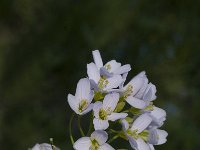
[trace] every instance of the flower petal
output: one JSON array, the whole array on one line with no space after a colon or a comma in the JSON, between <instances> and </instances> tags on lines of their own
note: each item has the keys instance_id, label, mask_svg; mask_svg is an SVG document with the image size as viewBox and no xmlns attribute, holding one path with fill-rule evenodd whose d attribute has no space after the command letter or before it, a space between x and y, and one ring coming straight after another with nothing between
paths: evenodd
<instances>
[{"instance_id":1,"label":"flower petal","mask_svg":"<svg viewBox=\"0 0 200 150\"><path fill-rule=\"evenodd\" d=\"M119 94L117 93L113 93L111 94L107 94L104 99L103 102L103 108L106 110L114 111L114 110L116 107L119 100Z\"/></svg>"},{"instance_id":2,"label":"flower petal","mask_svg":"<svg viewBox=\"0 0 200 150\"><path fill-rule=\"evenodd\" d=\"M144 82L141 88L140 89L134 97L135 97L139 99L143 99L143 95L144 95L148 85L148 79L146 78L145 77Z\"/></svg>"},{"instance_id":3,"label":"flower petal","mask_svg":"<svg viewBox=\"0 0 200 150\"><path fill-rule=\"evenodd\" d=\"M74 143L73 148L76 150L89 150L89 149L91 145L91 141L89 137L83 137L79 139Z\"/></svg>"},{"instance_id":4,"label":"flower petal","mask_svg":"<svg viewBox=\"0 0 200 150\"><path fill-rule=\"evenodd\" d=\"M123 119L129 114L125 113L112 113L112 114L108 116L108 120L115 121L119 119Z\"/></svg>"},{"instance_id":5,"label":"flower petal","mask_svg":"<svg viewBox=\"0 0 200 150\"><path fill-rule=\"evenodd\" d=\"M149 83L143 97L143 99L147 101L151 101L156 99L156 94L155 96L156 90L155 84L154 86L152 83Z\"/></svg>"},{"instance_id":6,"label":"flower petal","mask_svg":"<svg viewBox=\"0 0 200 150\"><path fill-rule=\"evenodd\" d=\"M113 72L114 74L118 74L118 75L126 73L130 71L131 70L131 66L129 64L125 64L127 65L124 65L120 67Z\"/></svg>"},{"instance_id":7,"label":"flower petal","mask_svg":"<svg viewBox=\"0 0 200 150\"><path fill-rule=\"evenodd\" d=\"M94 103L94 105L93 110L95 118L99 118L99 113L100 107L101 109L103 105L102 102L98 102L100 101Z\"/></svg>"},{"instance_id":8,"label":"flower petal","mask_svg":"<svg viewBox=\"0 0 200 150\"><path fill-rule=\"evenodd\" d=\"M143 114L137 118L133 123L131 129L132 130L137 130L137 133L140 133L141 132L148 127L152 120L152 119L149 115L145 114Z\"/></svg>"},{"instance_id":9,"label":"flower petal","mask_svg":"<svg viewBox=\"0 0 200 150\"><path fill-rule=\"evenodd\" d=\"M95 130L106 130L109 126L108 120L103 120L95 118L94 117L93 122Z\"/></svg>"},{"instance_id":10,"label":"flower petal","mask_svg":"<svg viewBox=\"0 0 200 150\"><path fill-rule=\"evenodd\" d=\"M112 146L106 143L104 144L101 146L100 146L98 150L115 150Z\"/></svg>"},{"instance_id":11,"label":"flower petal","mask_svg":"<svg viewBox=\"0 0 200 150\"><path fill-rule=\"evenodd\" d=\"M148 144L144 142L141 138L139 138L136 140L137 144L137 149L140 150L150 150L150 148Z\"/></svg>"},{"instance_id":12,"label":"flower petal","mask_svg":"<svg viewBox=\"0 0 200 150\"><path fill-rule=\"evenodd\" d=\"M96 140L97 141L99 145L103 145L107 140L108 139L108 135L105 131L101 130L97 130L95 131L91 134L91 138Z\"/></svg>"},{"instance_id":13,"label":"flower petal","mask_svg":"<svg viewBox=\"0 0 200 150\"><path fill-rule=\"evenodd\" d=\"M128 103L132 106L139 109L142 109L146 107L146 103L142 100L136 98L132 96L129 96L129 98L128 96L126 100L127 102Z\"/></svg>"},{"instance_id":14,"label":"flower petal","mask_svg":"<svg viewBox=\"0 0 200 150\"><path fill-rule=\"evenodd\" d=\"M108 70L109 72L113 72L121 67L121 63L116 62L116 60L112 60L108 62L103 66L106 68L106 66L110 66L110 68Z\"/></svg>"},{"instance_id":15,"label":"flower petal","mask_svg":"<svg viewBox=\"0 0 200 150\"><path fill-rule=\"evenodd\" d=\"M154 146L151 144L149 144L150 150L155 150Z\"/></svg>"},{"instance_id":16,"label":"flower petal","mask_svg":"<svg viewBox=\"0 0 200 150\"><path fill-rule=\"evenodd\" d=\"M155 107L154 105L153 109L154 110L150 112L150 114L152 118L154 123L159 126L162 126L164 121L166 120L166 111L158 107Z\"/></svg>"},{"instance_id":17,"label":"flower petal","mask_svg":"<svg viewBox=\"0 0 200 150\"><path fill-rule=\"evenodd\" d=\"M40 144L36 144L31 150L40 150Z\"/></svg>"},{"instance_id":18,"label":"flower petal","mask_svg":"<svg viewBox=\"0 0 200 150\"><path fill-rule=\"evenodd\" d=\"M103 68L103 63L99 50L94 50L93 52L92 50L93 58L95 63L99 70L102 66Z\"/></svg>"},{"instance_id":19,"label":"flower petal","mask_svg":"<svg viewBox=\"0 0 200 150\"><path fill-rule=\"evenodd\" d=\"M168 134L167 132L163 130L157 129L157 133L159 138L158 139L158 143L155 145L159 145L163 144L167 141L166 136L167 138Z\"/></svg>"},{"instance_id":20,"label":"flower petal","mask_svg":"<svg viewBox=\"0 0 200 150\"><path fill-rule=\"evenodd\" d=\"M105 67L101 67L103 68L100 68L100 74L107 77L112 77L113 75L113 73L110 73Z\"/></svg>"},{"instance_id":21,"label":"flower petal","mask_svg":"<svg viewBox=\"0 0 200 150\"><path fill-rule=\"evenodd\" d=\"M86 114L92 110L94 106L94 104L93 103L89 104L89 106L80 114L82 115Z\"/></svg>"},{"instance_id":22,"label":"flower petal","mask_svg":"<svg viewBox=\"0 0 200 150\"><path fill-rule=\"evenodd\" d=\"M137 75L124 87L123 88L125 91L130 84L133 88L133 93L132 91L131 95L134 95L140 90L146 79L146 76L144 71L142 72Z\"/></svg>"},{"instance_id":23,"label":"flower petal","mask_svg":"<svg viewBox=\"0 0 200 150\"><path fill-rule=\"evenodd\" d=\"M107 79L108 81L108 83L104 89L105 90L107 90L119 87L119 86L123 81L122 77L120 76L122 75L115 75L112 77Z\"/></svg>"},{"instance_id":24,"label":"flower petal","mask_svg":"<svg viewBox=\"0 0 200 150\"><path fill-rule=\"evenodd\" d=\"M91 98L90 94L91 94L90 82L89 79L85 78L81 78L83 79L80 79L77 85L76 92L75 97L76 95L76 98L80 101L84 99L85 100L89 101L90 97Z\"/></svg>"},{"instance_id":25,"label":"flower petal","mask_svg":"<svg viewBox=\"0 0 200 150\"><path fill-rule=\"evenodd\" d=\"M76 97L71 94L68 94L68 101L69 105L73 111L74 110L78 115L79 113L78 109L79 103L79 101L75 98Z\"/></svg>"},{"instance_id":26,"label":"flower petal","mask_svg":"<svg viewBox=\"0 0 200 150\"><path fill-rule=\"evenodd\" d=\"M122 119L121 122L123 130L127 130L129 127L129 123L124 119Z\"/></svg>"},{"instance_id":27,"label":"flower petal","mask_svg":"<svg viewBox=\"0 0 200 150\"><path fill-rule=\"evenodd\" d=\"M87 73L90 80L93 80L97 85L98 83L98 82L100 79L100 73L97 67L94 63L89 63L91 64L87 64Z\"/></svg>"}]
</instances>

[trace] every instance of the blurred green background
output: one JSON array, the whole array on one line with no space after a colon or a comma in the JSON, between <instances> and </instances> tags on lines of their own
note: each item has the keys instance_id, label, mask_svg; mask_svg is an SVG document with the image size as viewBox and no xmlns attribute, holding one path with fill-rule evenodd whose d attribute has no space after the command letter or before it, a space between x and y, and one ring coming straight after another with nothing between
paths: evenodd
<instances>
[{"instance_id":1,"label":"blurred green background","mask_svg":"<svg viewBox=\"0 0 200 150\"><path fill-rule=\"evenodd\" d=\"M162 1L158 0L153 1L149 0L103 0L99 1L89 0L44 0L40 1L28 0L0 0L0 150L25 150L37 143L48 142L50 137L53 137L56 145L62 149L72 149L69 138L68 131L68 126L69 118L72 112L68 105L66 97L69 92L74 94L77 83L79 79L86 76L86 64L92 61L92 56L91 51L95 49L99 49L105 62L112 59L116 59L124 64L128 63L132 65L132 70L128 77L128 80L142 70L146 70L149 80L157 86L157 94L158 98L154 104L167 110L167 120L165 124L162 128L169 132L168 141L166 144L155 147L159 150L197 150L200 146L200 107L200 73L199 69L200 63L200 0L166 0ZM74 125L74 131L77 139L79 135ZM88 122L84 120L84 128L87 128ZM122 149L125 144L121 142L122 147L118 147Z\"/></svg>"}]
</instances>

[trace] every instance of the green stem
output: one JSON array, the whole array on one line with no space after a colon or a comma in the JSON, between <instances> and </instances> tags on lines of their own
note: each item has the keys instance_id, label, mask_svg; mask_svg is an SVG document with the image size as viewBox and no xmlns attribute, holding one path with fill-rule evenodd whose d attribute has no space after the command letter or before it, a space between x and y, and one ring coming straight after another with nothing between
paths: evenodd
<instances>
[{"instance_id":1,"label":"green stem","mask_svg":"<svg viewBox=\"0 0 200 150\"><path fill-rule=\"evenodd\" d=\"M81 116L78 116L78 127L80 132L82 136L86 136L85 135L82 129L81 124Z\"/></svg>"},{"instance_id":2,"label":"green stem","mask_svg":"<svg viewBox=\"0 0 200 150\"><path fill-rule=\"evenodd\" d=\"M121 111L124 113L128 113L129 112L129 108L128 110Z\"/></svg>"},{"instance_id":3,"label":"green stem","mask_svg":"<svg viewBox=\"0 0 200 150\"><path fill-rule=\"evenodd\" d=\"M120 131L112 130L114 129L109 129L109 132L110 130L113 134L114 133L118 134Z\"/></svg>"},{"instance_id":4,"label":"green stem","mask_svg":"<svg viewBox=\"0 0 200 150\"><path fill-rule=\"evenodd\" d=\"M75 114L73 113L72 113L69 124L69 129L70 139L73 146L74 143L74 139L72 133L72 122Z\"/></svg>"},{"instance_id":5,"label":"green stem","mask_svg":"<svg viewBox=\"0 0 200 150\"><path fill-rule=\"evenodd\" d=\"M111 143L112 142L119 137L119 134L116 135L107 142L107 143Z\"/></svg>"},{"instance_id":6,"label":"green stem","mask_svg":"<svg viewBox=\"0 0 200 150\"><path fill-rule=\"evenodd\" d=\"M87 134L89 136L91 132L93 123L93 112L91 115L89 128Z\"/></svg>"}]
</instances>

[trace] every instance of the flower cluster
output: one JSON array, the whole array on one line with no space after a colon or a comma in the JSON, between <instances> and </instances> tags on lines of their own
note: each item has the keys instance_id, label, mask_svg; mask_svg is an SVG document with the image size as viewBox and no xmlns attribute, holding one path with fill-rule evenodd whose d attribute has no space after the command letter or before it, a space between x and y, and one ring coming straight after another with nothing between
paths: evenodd
<instances>
[{"instance_id":1,"label":"flower cluster","mask_svg":"<svg viewBox=\"0 0 200 150\"><path fill-rule=\"evenodd\" d=\"M75 94L76 95L68 94L68 102L71 108L79 117L92 111L92 125L90 129L95 129L91 136L89 131L86 137L79 123L80 130L83 137L74 142L71 132L71 127L70 130L70 135L74 150L115 150L109 143L119 137L123 138L124 140L128 140L132 148L136 150L153 150L155 145L159 145L166 142L167 132L159 129L163 124L166 118L166 112L162 109L155 106L153 102L156 98L156 89L155 85L149 82L145 72L143 71L134 77L126 84L124 83L131 68L130 64L123 65L115 60L112 60L104 64L99 51L97 50L92 51L94 62L87 64L87 73L88 77L80 79L78 82ZM122 124L122 129L119 131L113 130L115 124ZM108 139L108 132L116 135L106 143ZM72 123L72 118L69 122Z\"/></svg>"}]
</instances>

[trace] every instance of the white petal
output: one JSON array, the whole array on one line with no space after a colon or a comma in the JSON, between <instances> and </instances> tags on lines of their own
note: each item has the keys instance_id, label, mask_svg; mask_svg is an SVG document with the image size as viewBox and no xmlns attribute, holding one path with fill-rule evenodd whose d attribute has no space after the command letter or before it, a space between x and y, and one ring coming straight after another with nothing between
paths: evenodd
<instances>
[{"instance_id":1,"label":"white petal","mask_svg":"<svg viewBox=\"0 0 200 150\"><path fill-rule=\"evenodd\" d=\"M142 109L146 107L146 103L142 100L136 98L132 96L129 96L129 98L128 96L126 100L127 102L128 103L132 106L139 109Z\"/></svg>"},{"instance_id":2,"label":"white petal","mask_svg":"<svg viewBox=\"0 0 200 150\"><path fill-rule=\"evenodd\" d=\"M106 130L109 126L108 120L103 120L95 118L94 117L93 122L95 130Z\"/></svg>"},{"instance_id":3,"label":"white petal","mask_svg":"<svg viewBox=\"0 0 200 150\"><path fill-rule=\"evenodd\" d=\"M123 129L123 130L127 130L129 127L129 123L124 119L122 119L121 122Z\"/></svg>"},{"instance_id":4,"label":"white petal","mask_svg":"<svg viewBox=\"0 0 200 150\"><path fill-rule=\"evenodd\" d=\"M146 77L144 80L144 83L140 89L134 97L138 98L139 99L143 99L143 96L145 92L148 85L148 80Z\"/></svg>"},{"instance_id":5,"label":"white petal","mask_svg":"<svg viewBox=\"0 0 200 150\"><path fill-rule=\"evenodd\" d=\"M139 138L139 139L136 140L137 144L137 146L138 150L150 150L150 148L148 144L143 141L143 140Z\"/></svg>"},{"instance_id":6,"label":"white petal","mask_svg":"<svg viewBox=\"0 0 200 150\"><path fill-rule=\"evenodd\" d=\"M95 118L99 118L99 113L100 107L101 109L103 105L102 102L98 102L100 101L94 103L94 105L93 110Z\"/></svg>"},{"instance_id":7,"label":"white petal","mask_svg":"<svg viewBox=\"0 0 200 150\"><path fill-rule=\"evenodd\" d=\"M131 66L129 64L125 64L127 65L124 65L120 67L112 73L116 74L120 74L118 75L123 74L129 72L131 70Z\"/></svg>"},{"instance_id":8,"label":"white petal","mask_svg":"<svg viewBox=\"0 0 200 150\"><path fill-rule=\"evenodd\" d=\"M112 114L108 116L108 120L115 121L119 119L123 119L129 114L125 113L112 113Z\"/></svg>"},{"instance_id":9,"label":"white petal","mask_svg":"<svg viewBox=\"0 0 200 150\"><path fill-rule=\"evenodd\" d=\"M91 141L89 137L83 137L79 139L74 143L73 148L76 150L89 150L89 149L91 145Z\"/></svg>"},{"instance_id":10,"label":"white petal","mask_svg":"<svg viewBox=\"0 0 200 150\"><path fill-rule=\"evenodd\" d=\"M133 149L138 150L140 149L137 149L137 144L136 140L132 137L128 135L127 138L128 136L129 142L130 144Z\"/></svg>"},{"instance_id":11,"label":"white petal","mask_svg":"<svg viewBox=\"0 0 200 150\"><path fill-rule=\"evenodd\" d=\"M117 88L123 81L122 77L120 76L122 75L116 75L112 77L107 79L108 81L108 83L104 89L105 90L114 89L112 88Z\"/></svg>"},{"instance_id":12,"label":"white petal","mask_svg":"<svg viewBox=\"0 0 200 150\"><path fill-rule=\"evenodd\" d=\"M156 90L155 84L154 86L152 83L149 83L143 97L143 99L147 101L151 101L156 99L156 94L155 96Z\"/></svg>"},{"instance_id":13,"label":"white petal","mask_svg":"<svg viewBox=\"0 0 200 150\"><path fill-rule=\"evenodd\" d=\"M158 139L158 143L155 145L160 145L165 143L167 141L166 136L167 138L168 134L167 132L163 130L157 129Z\"/></svg>"},{"instance_id":14,"label":"white petal","mask_svg":"<svg viewBox=\"0 0 200 150\"><path fill-rule=\"evenodd\" d=\"M78 115L79 113L78 109L79 103L79 101L75 98L76 97L70 94L68 94L68 101L69 105L73 111L74 110Z\"/></svg>"},{"instance_id":15,"label":"white petal","mask_svg":"<svg viewBox=\"0 0 200 150\"><path fill-rule=\"evenodd\" d=\"M99 68L103 67L103 63L99 50L96 50L92 51L94 61L97 67Z\"/></svg>"},{"instance_id":16,"label":"white petal","mask_svg":"<svg viewBox=\"0 0 200 150\"><path fill-rule=\"evenodd\" d=\"M40 144L40 150L52 150L52 146L50 144L44 143L42 144ZM59 148L55 147L55 150L59 150Z\"/></svg>"},{"instance_id":17,"label":"white petal","mask_svg":"<svg viewBox=\"0 0 200 150\"><path fill-rule=\"evenodd\" d=\"M158 138L157 129L151 129L153 130L149 130L148 143L153 144L154 145L158 143Z\"/></svg>"},{"instance_id":18,"label":"white petal","mask_svg":"<svg viewBox=\"0 0 200 150\"><path fill-rule=\"evenodd\" d=\"M104 144L101 146L100 146L98 150L115 150L112 146L106 143Z\"/></svg>"},{"instance_id":19,"label":"white petal","mask_svg":"<svg viewBox=\"0 0 200 150\"><path fill-rule=\"evenodd\" d=\"M88 101L89 101L91 92L90 83L89 79L85 78L81 79L80 79L77 85L76 92L75 97L76 95L76 98L80 101L84 99Z\"/></svg>"},{"instance_id":20,"label":"white petal","mask_svg":"<svg viewBox=\"0 0 200 150\"><path fill-rule=\"evenodd\" d=\"M143 114L137 118L133 123L132 128L131 126L131 130L137 130L137 133L140 133L141 132L148 127L152 120L152 119L149 115L145 114Z\"/></svg>"},{"instance_id":21,"label":"white petal","mask_svg":"<svg viewBox=\"0 0 200 150\"><path fill-rule=\"evenodd\" d=\"M108 65L110 65L111 69L110 67L110 70L108 70L109 72L113 72L121 67L121 63L116 62L116 60L112 60L108 62L103 66L106 67Z\"/></svg>"},{"instance_id":22,"label":"white petal","mask_svg":"<svg viewBox=\"0 0 200 150\"><path fill-rule=\"evenodd\" d=\"M107 94L104 99L103 102L103 107L105 110L109 110L114 111L114 110L116 107L119 100L119 94L117 93L113 93L111 94Z\"/></svg>"},{"instance_id":23,"label":"white petal","mask_svg":"<svg viewBox=\"0 0 200 150\"><path fill-rule=\"evenodd\" d=\"M133 78L123 89L124 89L125 91L130 84L133 88L133 93L132 91L131 95L134 95L140 90L146 79L146 76L144 71L140 73Z\"/></svg>"},{"instance_id":24,"label":"white petal","mask_svg":"<svg viewBox=\"0 0 200 150\"><path fill-rule=\"evenodd\" d=\"M40 146L41 145L37 144L30 150L40 150Z\"/></svg>"},{"instance_id":25,"label":"white petal","mask_svg":"<svg viewBox=\"0 0 200 150\"><path fill-rule=\"evenodd\" d=\"M105 131L101 130L97 130L95 131L91 134L91 138L96 140L97 141L99 145L103 145L107 140L108 139L108 135Z\"/></svg>"},{"instance_id":26,"label":"white petal","mask_svg":"<svg viewBox=\"0 0 200 150\"><path fill-rule=\"evenodd\" d=\"M91 64L87 64L87 73L90 80L93 80L97 85L98 83L98 82L100 79L100 73L97 67L94 63L89 63Z\"/></svg>"},{"instance_id":27,"label":"white petal","mask_svg":"<svg viewBox=\"0 0 200 150\"><path fill-rule=\"evenodd\" d=\"M107 77L112 77L113 75L113 73L110 73L105 67L101 67L103 68L100 68L100 74Z\"/></svg>"},{"instance_id":28,"label":"white petal","mask_svg":"<svg viewBox=\"0 0 200 150\"><path fill-rule=\"evenodd\" d=\"M149 144L150 150L155 150L154 146L151 144Z\"/></svg>"},{"instance_id":29,"label":"white petal","mask_svg":"<svg viewBox=\"0 0 200 150\"><path fill-rule=\"evenodd\" d=\"M92 110L94 106L94 104L92 103L90 104L89 105L82 113L79 114L83 115L86 114Z\"/></svg>"},{"instance_id":30,"label":"white petal","mask_svg":"<svg viewBox=\"0 0 200 150\"><path fill-rule=\"evenodd\" d=\"M123 82L119 85L119 89L123 91L123 87L125 82L128 75L128 73L124 73L122 76Z\"/></svg>"},{"instance_id":31,"label":"white petal","mask_svg":"<svg viewBox=\"0 0 200 150\"><path fill-rule=\"evenodd\" d=\"M159 126L161 126L165 120L166 118L166 111L160 108L154 106L153 109L154 110L150 112L150 114L154 122Z\"/></svg>"}]
</instances>

